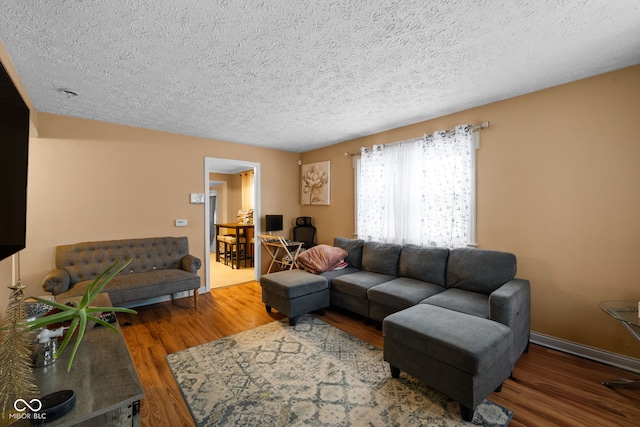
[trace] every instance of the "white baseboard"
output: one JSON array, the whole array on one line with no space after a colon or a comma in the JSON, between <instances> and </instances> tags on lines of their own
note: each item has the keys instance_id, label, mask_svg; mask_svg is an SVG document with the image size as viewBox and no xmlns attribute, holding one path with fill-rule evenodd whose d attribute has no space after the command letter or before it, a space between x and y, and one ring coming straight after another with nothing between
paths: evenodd
<instances>
[{"instance_id":1,"label":"white baseboard","mask_svg":"<svg viewBox=\"0 0 640 427\"><path fill-rule=\"evenodd\" d=\"M539 345L566 353L574 355L623 369L631 372L640 374L640 359L635 358L615 353L562 339L531 331L530 342Z\"/></svg>"}]
</instances>

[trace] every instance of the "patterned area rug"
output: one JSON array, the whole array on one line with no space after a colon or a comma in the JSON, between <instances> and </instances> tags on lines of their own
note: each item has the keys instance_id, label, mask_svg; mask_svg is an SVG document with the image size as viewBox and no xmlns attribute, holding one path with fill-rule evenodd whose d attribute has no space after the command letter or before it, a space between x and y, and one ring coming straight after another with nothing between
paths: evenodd
<instances>
[{"instance_id":1,"label":"patterned area rug","mask_svg":"<svg viewBox=\"0 0 640 427\"><path fill-rule=\"evenodd\" d=\"M305 315L300 317L298 325L290 328L286 319L169 355L167 361L198 426L394 426L506 426L511 418L512 412L486 399L477 409L472 424L461 420L457 403L403 372L400 379L392 379L388 363L383 361L381 350L334 327L312 316Z\"/></svg>"}]
</instances>

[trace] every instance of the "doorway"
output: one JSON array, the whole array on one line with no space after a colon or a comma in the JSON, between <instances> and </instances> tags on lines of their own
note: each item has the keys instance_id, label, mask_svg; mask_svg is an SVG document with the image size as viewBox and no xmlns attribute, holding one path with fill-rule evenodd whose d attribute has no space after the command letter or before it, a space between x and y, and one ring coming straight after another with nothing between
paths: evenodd
<instances>
[{"instance_id":1,"label":"doorway","mask_svg":"<svg viewBox=\"0 0 640 427\"><path fill-rule=\"evenodd\" d=\"M233 175L249 170L253 170L254 177L253 182L254 220L254 235L257 236L260 232L260 163L230 159L205 157L205 213L205 254L210 255L205 257L205 278L207 292L213 288L227 286L252 280L259 280L261 260L261 252L258 245L254 253L254 266L249 273L246 269L235 269L216 262L215 257L215 222L236 222L236 217L228 214L222 206L227 193L225 180L210 180L210 174L216 174L219 178L223 174ZM216 275L214 269L221 273L225 275ZM211 206L214 200L217 205L215 208ZM214 210L216 218L212 218ZM223 266L225 270L218 270ZM219 192L218 188L224 189ZM216 280L217 276L221 280Z\"/></svg>"}]
</instances>

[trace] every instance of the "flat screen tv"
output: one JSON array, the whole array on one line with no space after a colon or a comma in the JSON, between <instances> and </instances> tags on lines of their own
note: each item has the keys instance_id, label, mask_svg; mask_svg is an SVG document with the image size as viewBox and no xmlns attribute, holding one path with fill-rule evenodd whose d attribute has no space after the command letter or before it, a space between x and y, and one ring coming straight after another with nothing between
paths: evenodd
<instances>
[{"instance_id":1,"label":"flat screen tv","mask_svg":"<svg viewBox=\"0 0 640 427\"><path fill-rule=\"evenodd\" d=\"M26 244L27 181L29 130L29 110L2 64L0 62L0 261L25 248Z\"/></svg>"},{"instance_id":2,"label":"flat screen tv","mask_svg":"<svg viewBox=\"0 0 640 427\"><path fill-rule=\"evenodd\" d=\"M283 228L283 215L266 215L265 218L265 226L267 232L276 231L281 231Z\"/></svg>"}]
</instances>

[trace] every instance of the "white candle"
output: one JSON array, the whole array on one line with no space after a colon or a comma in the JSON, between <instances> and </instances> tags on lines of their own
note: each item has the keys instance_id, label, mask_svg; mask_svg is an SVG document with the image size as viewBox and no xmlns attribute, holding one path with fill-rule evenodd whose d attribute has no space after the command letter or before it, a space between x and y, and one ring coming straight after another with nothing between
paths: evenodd
<instances>
[{"instance_id":1,"label":"white candle","mask_svg":"<svg viewBox=\"0 0 640 427\"><path fill-rule=\"evenodd\" d=\"M16 254L12 255L12 262L11 264L12 268L11 285L9 286L14 286L16 282L15 268L16 260Z\"/></svg>"},{"instance_id":2,"label":"white candle","mask_svg":"<svg viewBox=\"0 0 640 427\"><path fill-rule=\"evenodd\" d=\"M16 279L13 284L17 284L20 280L21 279L20 272L20 252L18 252L15 254L16 260Z\"/></svg>"},{"instance_id":3,"label":"white candle","mask_svg":"<svg viewBox=\"0 0 640 427\"><path fill-rule=\"evenodd\" d=\"M11 286L13 286L17 284L20 279L20 253L18 252L13 255L12 256L12 278L11 276L12 281Z\"/></svg>"}]
</instances>

